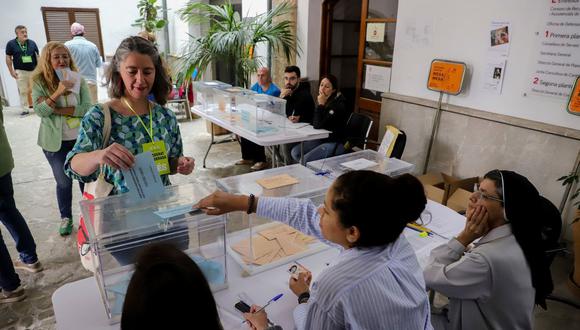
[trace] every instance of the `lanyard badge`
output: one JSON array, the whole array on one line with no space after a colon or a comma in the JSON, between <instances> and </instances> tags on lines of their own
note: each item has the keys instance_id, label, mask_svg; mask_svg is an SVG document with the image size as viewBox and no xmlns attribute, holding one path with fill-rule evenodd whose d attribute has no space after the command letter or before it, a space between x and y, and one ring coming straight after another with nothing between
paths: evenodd
<instances>
[{"instance_id":1,"label":"lanyard badge","mask_svg":"<svg viewBox=\"0 0 580 330\"><path fill-rule=\"evenodd\" d=\"M141 118L126 100L125 98L122 98L123 103L134 113L148 134L150 138L151 142L142 144L143 152L151 151L157 168L160 175L170 174L169 162L166 150L165 143L162 141L154 141L153 134L153 115L150 103L149 104L149 117L150 121L149 130Z\"/></svg>"}]
</instances>

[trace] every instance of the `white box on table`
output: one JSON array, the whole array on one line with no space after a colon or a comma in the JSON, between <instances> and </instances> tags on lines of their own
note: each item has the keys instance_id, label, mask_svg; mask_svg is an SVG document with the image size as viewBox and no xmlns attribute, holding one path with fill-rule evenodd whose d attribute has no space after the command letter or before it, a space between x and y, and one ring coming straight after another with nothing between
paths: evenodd
<instances>
[{"instance_id":1,"label":"white box on table","mask_svg":"<svg viewBox=\"0 0 580 330\"><path fill-rule=\"evenodd\" d=\"M236 95L236 107L231 110L238 112L240 117L239 126L257 135L269 135L284 132L286 120L286 100L265 94L254 94L250 95Z\"/></svg>"},{"instance_id":2,"label":"white box on table","mask_svg":"<svg viewBox=\"0 0 580 330\"><path fill-rule=\"evenodd\" d=\"M211 192L197 185L187 184L188 185L169 186L159 198L153 201L137 201L128 194L113 196L80 202L82 212L86 223L95 272L95 277L106 311L111 323L119 322L126 290L133 271L135 259L141 250L150 243L168 243L176 246L190 256L202 270L213 291L221 290L227 287L227 275L225 246L226 224L226 216L209 216L201 212L189 213L191 206Z\"/></svg>"},{"instance_id":3,"label":"white box on table","mask_svg":"<svg viewBox=\"0 0 580 330\"><path fill-rule=\"evenodd\" d=\"M211 81L193 81L193 88L195 95L194 99L195 105L200 105L201 110L208 112L214 111L218 109L218 101L215 96L216 91L229 88L233 87L231 85L220 81L215 80Z\"/></svg>"},{"instance_id":4,"label":"white box on table","mask_svg":"<svg viewBox=\"0 0 580 330\"><path fill-rule=\"evenodd\" d=\"M334 179L347 172L356 169L357 161L364 166L365 162L369 166L360 169L369 170L393 176L397 176L406 173L411 173L414 169L416 165L394 158L387 158L383 155L373 150L367 149L350 153L340 155L324 159L308 162L307 167L318 173L326 173L329 177Z\"/></svg>"},{"instance_id":5,"label":"white box on table","mask_svg":"<svg viewBox=\"0 0 580 330\"><path fill-rule=\"evenodd\" d=\"M286 197L309 198L317 205L323 204L326 191L331 183L328 179L317 175L312 171L302 165L297 164L219 179L216 182L218 188L226 192L246 195L253 194L258 197ZM257 252L252 237L262 236L261 232L275 228L279 228L279 223L271 220L259 217L254 214L248 215L244 212L238 212L228 215L228 242L227 251L234 260L240 265L247 275L252 275L281 265L288 264L295 260L322 250L329 246L315 239L307 243L304 250L289 256L283 256L265 264L258 264L239 253L236 247L244 241L248 241L250 254ZM297 183L271 189L267 189L255 181L262 179L268 179L280 175L287 175L297 180ZM258 259L262 256L253 255Z\"/></svg>"}]
</instances>

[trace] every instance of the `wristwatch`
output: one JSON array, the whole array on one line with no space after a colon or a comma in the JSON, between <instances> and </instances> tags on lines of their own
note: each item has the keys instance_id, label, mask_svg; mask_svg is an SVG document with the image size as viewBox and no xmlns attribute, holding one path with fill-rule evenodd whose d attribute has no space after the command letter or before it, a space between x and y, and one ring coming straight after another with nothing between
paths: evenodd
<instances>
[{"instance_id":1,"label":"wristwatch","mask_svg":"<svg viewBox=\"0 0 580 330\"><path fill-rule=\"evenodd\" d=\"M310 293L307 291L298 296L298 304L307 303L310 297Z\"/></svg>"}]
</instances>

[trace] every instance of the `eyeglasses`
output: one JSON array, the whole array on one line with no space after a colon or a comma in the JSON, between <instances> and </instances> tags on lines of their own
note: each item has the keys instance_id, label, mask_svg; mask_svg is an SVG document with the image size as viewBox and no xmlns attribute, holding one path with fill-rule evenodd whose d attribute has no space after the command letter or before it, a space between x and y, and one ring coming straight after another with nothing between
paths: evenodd
<instances>
[{"instance_id":1,"label":"eyeglasses","mask_svg":"<svg viewBox=\"0 0 580 330\"><path fill-rule=\"evenodd\" d=\"M474 184L474 197L478 199L479 200L484 199L496 201L503 203L503 199L499 197L497 197L491 196L483 192L479 189L479 184L475 183L477 184Z\"/></svg>"}]
</instances>

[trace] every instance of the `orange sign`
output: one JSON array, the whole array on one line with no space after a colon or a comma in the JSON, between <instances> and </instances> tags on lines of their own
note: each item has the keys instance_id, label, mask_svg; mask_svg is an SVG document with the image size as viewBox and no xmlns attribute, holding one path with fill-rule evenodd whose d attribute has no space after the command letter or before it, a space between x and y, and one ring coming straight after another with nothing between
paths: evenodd
<instances>
[{"instance_id":1,"label":"orange sign","mask_svg":"<svg viewBox=\"0 0 580 330\"><path fill-rule=\"evenodd\" d=\"M461 91L466 68L465 63L442 60L436 59L432 61L427 84L428 89L435 91L453 95L458 95Z\"/></svg>"},{"instance_id":2,"label":"orange sign","mask_svg":"<svg viewBox=\"0 0 580 330\"><path fill-rule=\"evenodd\" d=\"M577 77L568 102L567 108L568 112L576 115L580 115L580 76L578 77Z\"/></svg>"}]
</instances>

